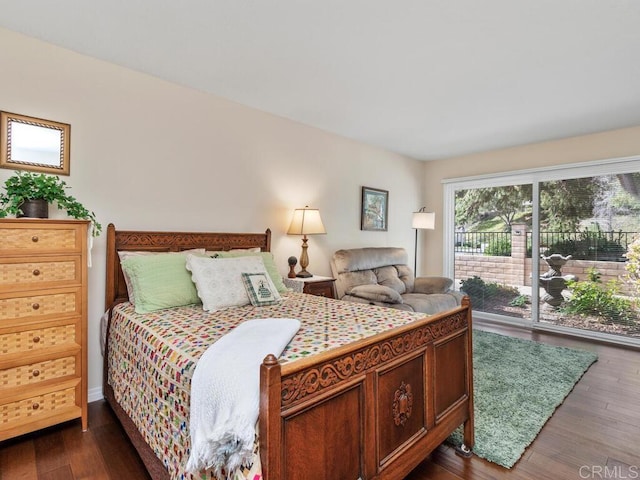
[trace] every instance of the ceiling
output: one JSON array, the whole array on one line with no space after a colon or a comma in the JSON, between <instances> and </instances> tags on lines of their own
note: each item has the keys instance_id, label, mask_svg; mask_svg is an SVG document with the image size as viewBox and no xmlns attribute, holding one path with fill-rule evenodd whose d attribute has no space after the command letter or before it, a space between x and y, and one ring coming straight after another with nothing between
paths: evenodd
<instances>
[{"instance_id":1,"label":"ceiling","mask_svg":"<svg viewBox=\"0 0 640 480\"><path fill-rule=\"evenodd\" d=\"M511 146L640 125L640 2L633 0L192 0L115 0L100 2L81 0L0 0L0 25L69 49L235 101L249 106L418 159L432 160Z\"/></svg>"}]
</instances>

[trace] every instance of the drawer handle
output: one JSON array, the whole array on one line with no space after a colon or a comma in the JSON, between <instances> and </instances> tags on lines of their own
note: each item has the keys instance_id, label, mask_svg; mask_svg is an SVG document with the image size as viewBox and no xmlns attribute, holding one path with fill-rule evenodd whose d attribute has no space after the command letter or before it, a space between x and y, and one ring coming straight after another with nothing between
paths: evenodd
<instances>
[{"instance_id":1,"label":"drawer handle","mask_svg":"<svg viewBox=\"0 0 640 480\"><path fill-rule=\"evenodd\" d=\"M35 236L32 236L31 241L35 243L39 241L39 237L37 235L33 235Z\"/></svg>"},{"instance_id":2,"label":"drawer handle","mask_svg":"<svg viewBox=\"0 0 640 480\"><path fill-rule=\"evenodd\" d=\"M38 410L40 406L38 402L34 402L32 405L32 409L34 410Z\"/></svg>"},{"instance_id":3,"label":"drawer handle","mask_svg":"<svg viewBox=\"0 0 640 480\"><path fill-rule=\"evenodd\" d=\"M34 276L39 276L41 272L40 271L39 269L34 269L32 273L33 273Z\"/></svg>"},{"instance_id":4,"label":"drawer handle","mask_svg":"<svg viewBox=\"0 0 640 480\"><path fill-rule=\"evenodd\" d=\"M32 306L33 310L38 310L40 307L39 303L33 303Z\"/></svg>"},{"instance_id":5,"label":"drawer handle","mask_svg":"<svg viewBox=\"0 0 640 480\"><path fill-rule=\"evenodd\" d=\"M34 377L38 377L40 374L40 370L36 369L34 371L33 369L32 376Z\"/></svg>"},{"instance_id":6,"label":"drawer handle","mask_svg":"<svg viewBox=\"0 0 640 480\"><path fill-rule=\"evenodd\" d=\"M33 336L33 343L38 343L40 342L40 338L39 336L35 336L34 338Z\"/></svg>"}]
</instances>

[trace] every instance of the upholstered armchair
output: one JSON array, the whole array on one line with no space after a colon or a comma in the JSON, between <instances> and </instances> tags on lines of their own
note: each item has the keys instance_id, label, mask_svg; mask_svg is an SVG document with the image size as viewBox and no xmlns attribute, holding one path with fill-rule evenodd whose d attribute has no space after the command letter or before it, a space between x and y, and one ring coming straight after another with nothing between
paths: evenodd
<instances>
[{"instance_id":1,"label":"upholstered armchair","mask_svg":"<svg viewBox=\"0 0 640 480\"><path fill-rule=\"evenodd\" d=\"M407 264L408 258L406 249L393 247L370 247L364 248L339 250L334 253L331 260L332 273L336 280L337 299L371 304L404 310L432 314L459 306L463 295L451 289L453 282L450 278L436 276L415 278L413 271Z\"/></svg>"}]
</instances>

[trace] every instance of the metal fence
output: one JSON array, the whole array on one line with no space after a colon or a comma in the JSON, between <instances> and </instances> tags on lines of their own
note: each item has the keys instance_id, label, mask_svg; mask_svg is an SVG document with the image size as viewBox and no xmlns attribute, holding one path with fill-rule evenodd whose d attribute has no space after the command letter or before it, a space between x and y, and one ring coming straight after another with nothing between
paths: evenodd
<instances>
[{"instance_id":1,"label":"metal fence","mask_svg":"<svg viewBox=\"0 0 640 480\"><path fill-rule=\"evenodd\" d=\"M455 252L476 255L494 255L494 253L487 253L495 248L492 246L504 245L508 245L508 249L503 252L501 256L511 256L511 232L455 232Z\"/></svg>"},{"instance_id":2,"label":"metal fence","mask_svg":"<svg viewBox=\"0 0 640 480\"><path fill-rule=\"evenodd\" d=\"M574 232L540 232L540 255L548 255L554 253L559 253L563 255L571 255L575 259L611 261L626 261L625 254L629 244L638 238L638 232L608 231L585 231ZM474 255L511 256L511 232L455 232L455 252ZM527 232L526 243L526 254L529 259L532 254L532 232Z\"/></svg>"}]
</instances>

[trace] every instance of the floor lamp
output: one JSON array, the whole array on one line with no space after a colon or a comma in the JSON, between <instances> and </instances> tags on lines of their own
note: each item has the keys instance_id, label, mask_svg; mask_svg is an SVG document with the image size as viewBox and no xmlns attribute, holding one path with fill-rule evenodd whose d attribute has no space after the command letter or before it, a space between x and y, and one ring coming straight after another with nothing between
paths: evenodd
<instances>
[{"instance_id":1,"label":"floor lamp","mask_svg":"<svg viewBox=\"0 0 640 480\"><path fill-rule=\"evenodd\" d=\"M418 230L425 229L431 230L435 229L435 212L425 212L426 207L422 207L419 211L413 213L412 222L412 226L415 230L415 241L414 264L414 273L415 277L418 277L417 268L417 256L418 234Z\"/></svg>"}]
</instances>

